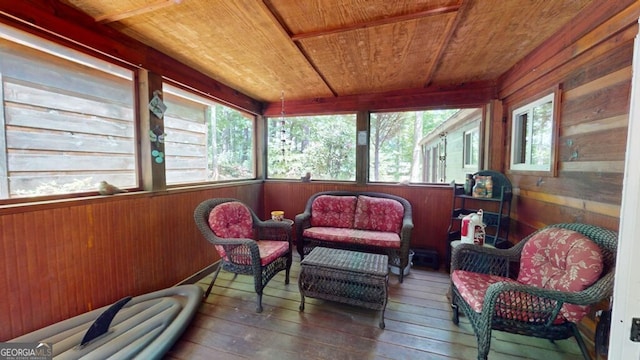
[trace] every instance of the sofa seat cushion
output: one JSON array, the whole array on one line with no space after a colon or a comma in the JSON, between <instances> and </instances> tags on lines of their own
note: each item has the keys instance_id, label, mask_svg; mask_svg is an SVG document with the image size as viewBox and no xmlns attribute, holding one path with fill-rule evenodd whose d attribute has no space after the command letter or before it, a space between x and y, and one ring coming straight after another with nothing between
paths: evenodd
<instances>
[{"instance_id":1,"label":"sofa seat cushion","mask_svg":"<svg viewBox=\"0 0 640 360\"><path fill-rule=\"evenodd\" d=\"M320 195L314 200L311 207L311 226L316 226L321 227L323 226L341 228L353 228L353 223L357 198L353 196Z\"/></svg>"},{"instance_id":2,"label":"sofa seat cushion","mask_svg":"<svg viewBox=\"0 0 640 360\"><path fill-rule=\"evenodd\" d=\"M571 230L559 228L548 228L540 231L532 236L525 245L522 251L518 281L524 284L550 289L568 292L577 292L583 290L592 284L600 277L603 268L602 257L599 246L582 234ZM571 304L565 304L560 312L570 321L578 321L587 313L588 307Z\"/></svg>"},{"instance_id":3,"label":"sofa seat cushion","mask_svg":"<svg viewBox=\"0 0 640 360\"><path fill-rule=\"evenodd\" d=\"M310 238L324 241L328 241L340 243L347 243L372 246L388 248L400 248L400 235L394 232L387 232L333 227L312 227L304 230L303 235L306 238Z\"/></svg>"},{"instance_id":4,"label":"sofa seat cushion","mask_svg":"<svg viewBox=\"0 0 640 360\"><path fill-rule=\"evenodd\" d=\"M401 203L393 199L384 198L361 195L358 198L355 210L354 223L353 227L357 229L399 233L401 228L404 214L404 208Z\"/></svg>"},{"instance_id":5,"label":"sofa seat cushion","mask_svg":"<svg viewBox=\"0 0 640 360\"><path fill-rule=\"evenodd\" d=\"M502 282L520 284L517 280L504 277L461 270L455 270L451 275L452 281L463 299L476 312L482 312L486 292L490 285ZM508 292L500 294L496 303L495 315L500 317L528 322L537 322L546 321L545 314L536 313L535 310L541 308L536 303L542 304L543 299L533 296L526 295L520 292ZM560 313L553 323L559 324L565 321ZM528 302L523 305L523 301Z\"/></svg>"}]
</instances>

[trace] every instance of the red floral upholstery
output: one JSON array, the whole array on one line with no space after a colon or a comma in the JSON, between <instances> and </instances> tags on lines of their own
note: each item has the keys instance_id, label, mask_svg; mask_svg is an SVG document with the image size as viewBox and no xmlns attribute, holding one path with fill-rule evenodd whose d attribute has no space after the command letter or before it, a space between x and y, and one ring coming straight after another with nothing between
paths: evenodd
<instances>
[{"instance_id":1,"label":"red floral upholstery","mask_svg":"<svg viewBox=\"0 0 640 360\"><path fill-rule=\"evenodd\" d=\"M313 200L312 208L311 226L323 226L343 228L349 228L353 227L354 216L357 198L354 196L344 196L322 195Z\"/></svg>"},{"instance_id":2,"label":"red floral upholstery","mask_svg":"<svg viewBox=\"0 0 640 360\"><path fill-rule=\"evenodd\" d=\"M522 251L518 281L521 283L539 287L557 290L574 292L583 290L598 279L603 269L602 256L599 247L593 242L582 234L568 229L549 228L541 231L534 235L525 245ZM564 317L573 322L579 321L587 312L588 307L569 304L565 304L561 311Z\"/></svg>"},{"instance_id":3,"label":"red floral upholstery","mask_svg":"<svg viewBox=\"0 0 640 360\"><path fill-rule=\"evenodd\" d=\"M210 212L208 222L210 227L216 236L223 238L242 238L253 239L253 224L250 212L245 205L239 202L227 202L217 206ZM221 257L226 258L226 252L222 245L214 245ZM247 261L250 263L250 256Z\"/></svg>"},{"instance_id":4,"label":"red floral upholstery","mask_svg":"<svg viewBox=\"0 0 640 360\"><path fill-rule=\"evenodd\" d=\"M472 272L461 270L455 270L452 274L452 280L456 286L464 300L470 305L473 310L479 313L482 311L485 294L490 285L500 282L515 283L520 284L516 280L499 276ZM543 314L537 313L533 309L540 308L537 306L522 306L523 294L516 293L510 297L505 294L500 295L496 304L495 315L511 319L517 319L521 321L538 322L546 318ZM529 304L536 304L544 300L534 296L526 296ZM553 323L563 323L565 320L560 313Z\"/></svg>"},{"instance_id":5,"label":"red floral upholstery","mask_svg":"<svg viewBox=\"0 0 640 360\"><path fill-rule=\"evenodd\" d=\"M350 229L330 227L313 227L304 229L303 236L325 241L367 245L388 248L400 248L400 237L397 233L393 232L372 231L366 230Z\"/></svg>"},{"instance_id":6,"label":"red floral upholstery","mask_svg":"<svg viewBox=\"0 0 640 360\"><path fill-rule=\"evenodd\" d=\"M517 283L516 280L494 275L478 273L462 270L455 270L451 275L452 280L463 298L476 312L481 312L485 294L489 286L498 282L510 282Z\"/></svg>"},{"instance_id":7,"label":"red floral upholstery","mask_svg":"<svg viewBox=\"0 0 640 360\"><path fill-rule=\"evenodd\" d=\"M227 202L217 206L210 212L208 221L211 229L218 237L225 238L253 238L253 224L250 212L245 205L239 202Z\"/></svg>"},{"instance_id":8,"label":"red floral upholstery","mask_svg":"<svg viewBox=\"0 0 640 360\"><path fill-rule=\"evenodd\" d=\"M289 249L289 246L287 242L279 241L261 240L256 242L259 250L261 266L264 266L270 263L279 257L287 253ZM228 260L227 255L232 258L234 263L245 265L251 265L251 257L249 253L245 252L234 253L233 249L228 254L224 252L224 248L219 245L215 245L216 248L221 256ZM246 251L246 248L242 247L237 247L238 250Z\"/></svg>"},{"instance_id":9,"label":"red floral upholstery","mask_svg":"<svg viewBox=\"0 0 640 360\"><path fill-rule=\"evenodd\" d=\"M534 235L524 246L521 257L519 276L517 280L496 276L460 270L453 271L451 277L462 298L477 312L481 312L486 291L489 286L497 282L508 282L524 284L538 287L570 292L581 291L596 281L599 277L603 269L601 252L598 246L582 234L571 230L559 228L547 228ZM576 322L580 321L588 311L588 307L565 303L560 311L559 317L555 322L561 322L565 320ZM513 310L496 311L497 315L528 321L532 321L536 314L513 313ZM505 309L514 308L508 305L516 300L503 297L499 299L497 307ZM528 301L534 303L541 300L535 297L529 297ZM517 297L519 302L523 298ZM537 308L533 306L528 308Z\"/></svg>"},{"instance_id":10,"label":"red floral upholstery","mask_svg":"<svg viewBox=\"0 0 640 360\"><path fill-rule=\"evenodd\" d=\"M397 201L392 199L372 197L361 195L358 199L355 211L354 224L354 228L358 229L400 233L404 213L404 207Z\"/></svg>"}]
</instances>

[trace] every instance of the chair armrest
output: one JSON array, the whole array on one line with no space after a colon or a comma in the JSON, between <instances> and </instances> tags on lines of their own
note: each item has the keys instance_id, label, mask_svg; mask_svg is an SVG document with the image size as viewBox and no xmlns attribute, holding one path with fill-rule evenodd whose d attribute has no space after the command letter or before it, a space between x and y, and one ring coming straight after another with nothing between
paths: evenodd
<instances>
[{"instance_id":1,"label":"chair armrest","mask_svg":"<svg viewBox=\"0 0 640 360\"><path fill-rule=\"evenodd\" d=\"M451 271L458 270L463 270L486 274L496 275L505 277L509 277L510 267L511 263L520 261L517 253L508 249L499 249L469 244L460 244L452 250Z\"/></svg>"},{"instance_id":2,"label":"chair armrest","mask_svg":"<svg viewBox=\"0 0 640 360\"><path fill-rule=\"evenodd\" d=\"M610 295L608 289L612 289L613 273L609 273L586 289L578 292L567 292L510 282L501 282L490 285L485 295L483 304L483 316L490 316L498 315L502 317L511 318L524 321L540 323L549 325L557 319L559 311L565 303L580 305L593 305L605 299ZM494 314L484 314L486 312L494 313L490 309L496 309Z\"/></svg>"},{"instance_id":3,"label":"chair armrest","mask_svg":"<svg viewBox=\"0 0 640 360\"><path fill-rule=\"evenodd\" d=\"M213 245L218 245L223 247L225 251L225 255L229 262L243 265L256 264L260 264L260 257L259 248L256 241L251 239L241 239L233 238L235 239L217 238Z\"/></svg>"},{"instance_id":4,"label":"chair armrest","mask_svg":"<svg viewBox=\"0 0 640 360\"><path fill-rule=\"evenodd\" d=\"M274 221L260 221L255 223L255 226L258 233L257 234L259 240L267 240L286 241L291 242L291 225L290 223Z\"/></svg>"},{"instance_id":5,"label":"chair armrest","mask_svg":"<svg viewBox=\"0 0 640 360\"><path fill-rule=\"evenodd\" d=\"M488 324L493 317L498 317L510 319L514 321L551 325L558 317L560 310L567 299L569 293L510 282L499 282L489 286L485 295L482 307L482 316Z\"/></svg>"},{"instance_id":6,"label":"chair armrest","mask_svg":"<svg viewBox=\"0 0 640 360\"><path fill-rule=\"evenodd\" d=\"M311 213L310 211L306 211L302 213L295 216L294 224L295 226L296 235L296 239L303 239L302 234L304 230L305 229L311 227L310 221L311 217Z\"/></svg>"}]
</instances>

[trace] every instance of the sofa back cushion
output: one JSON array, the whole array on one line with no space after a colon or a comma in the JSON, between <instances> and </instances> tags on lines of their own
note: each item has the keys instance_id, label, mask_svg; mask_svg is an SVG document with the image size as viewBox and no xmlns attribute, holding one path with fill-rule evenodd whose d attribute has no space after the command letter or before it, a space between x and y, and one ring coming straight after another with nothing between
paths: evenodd
<instances>
[{"instance_id":1,"label":"sofa back cushion","mask_svg":"<svg viewBox=\"0 0 640 360\"><path fill-rule=\"evenodd\" d=\"M358 199L355 211L354 227L358 229L399 233L401 229L404 215L404 208L401 203L393 199L366 196L361 194Z\"/></svg>"},{"instance_id":2,"label":"sofa back cushion","mask_svg":"<svg viewBox=\"0 0 640 360\"><path fill-rule=\"evenodd\" d=\"M522 250L518 282L539 287L568 292L575 292L583 290L592 284L600 277L603 267L601 251L598 245L582 234L571 230L559 228L546 228L533 235L524 246ZM562 315L570 321L579 321L586 313L587 307L569 304L565 304L561 311Z\"/></svg>"},{"instance_id":3,"label":"sofa back cushion","mask_svg":"<svg viewBox=\"0 0 640 360\"><path fill-rule=\"evenodd\" d=\"M352 196L320 195L314 199L311 208L311 226L318 227L352 228L353 226L356 203L356 197Z\"/></svg>"}]
</instances>

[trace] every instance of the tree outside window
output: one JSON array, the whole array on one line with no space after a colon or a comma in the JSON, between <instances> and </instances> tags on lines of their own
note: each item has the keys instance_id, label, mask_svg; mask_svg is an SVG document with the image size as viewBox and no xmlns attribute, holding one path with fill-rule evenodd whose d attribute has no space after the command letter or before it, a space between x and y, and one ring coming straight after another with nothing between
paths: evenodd
<instances>
[{"instance_id":1,"label":"tree outside window","mask_svg":"<svg viewBox=\"0 0 640 360\"><path fill-rule=\"evenodd\" d=\"M356 114L339 115L307 116L268 119L268 177L278 179L299 179L309 173L312 179L321 180L355 181L356 163L355 159L356 143Z\"/></svg>"},{"instance_id":2,"label":"tree outside window","mask_svg":"<svg viewBox=\"0 0 640 360\"><path fill-rule=\"evenodd\" d=\"M553 93L513 111L512 137L511 166L512 170L550 171L552 159L552 150L553 130L554 122L553 118L554 100L554 95Z\"/></svg>"},{"instance_id":3,"label":"tree outside window","mask_svg":"<svg viewBox=\"0 0 640 360\"><path fill-rule=\"evenodd\" d=\"M425 163L420 141L423 137L432 131L458 111L458 109L450 109L446 110L415 111L397 112L372 113L370 117L370 141L369 180L373 182L424 182L423 177Z\"/></svg>"},{"instance_id":4,"label":"tree outside window","mask_svg":"<svg viewBox=\"0 0 640 360\"><path fill-rule=\"evenodd\" d=\"M166 182L170 185L255 178L254 151L254 116L242 112L170 85L165 84L163 88L164 92L164 101L167 108L164 117L166 135L164 139L166 156L165 166Z\"/></svg>"}]
</instances>

